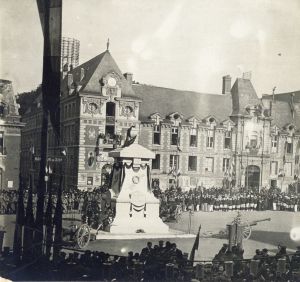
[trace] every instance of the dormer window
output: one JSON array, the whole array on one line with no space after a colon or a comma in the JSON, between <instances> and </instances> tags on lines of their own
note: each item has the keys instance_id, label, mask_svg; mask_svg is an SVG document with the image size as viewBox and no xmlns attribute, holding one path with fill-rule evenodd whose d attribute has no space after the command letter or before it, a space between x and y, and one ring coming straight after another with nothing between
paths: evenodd
<instances>
[{"instance_id":1,"label":"dormer window","mask_svg":"<svg viewBox=\"0 0 300 282\"><path fill-rule=\"evenodd\" d=\"M174 114L173 118L176 120L181 117L180 116L179 114L178 114Z\"/></svg>"},{"instance_id":2,"label":"dormer window","mask_svg":"<svg viewBox=\"0 0 300 282\"><path fill-rule=\"evenodd\" d=\"M172 122L174 127L178 127L179 126L181 122L183 117L179 113L175 112L176 113L173 113L167 116L168 119Z\"/></svg>"},{"instance_id":3,"label":"dormer window","mask_svg":"<svg viewBox=\"0 0 300 282\"><path fill-rule=\"evenodd\" d=\"M215 117L211 116L209 116L205 118L204 117L203 122L208 126L212 129L213 129L215 128L217 124L217 119L216 121Z\"/></svg>"},{"instance_id":4,"label":"dormer window","mask_svg":"<svg viewBox=\"0 0 300 282\"><path fill-rule=\"evenodd\" d=\"M212 116L210 119L209 117L209 122L212 123L216 122L215 121L215 120Z\"/></svg>"}]
</instances>

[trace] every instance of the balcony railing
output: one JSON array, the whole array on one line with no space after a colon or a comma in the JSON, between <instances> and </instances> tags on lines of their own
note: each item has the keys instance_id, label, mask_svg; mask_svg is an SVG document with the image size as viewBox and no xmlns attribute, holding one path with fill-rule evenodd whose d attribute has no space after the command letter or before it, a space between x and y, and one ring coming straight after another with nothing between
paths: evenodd
<instances>
[{"instance_id":1,"label":"balcony railing","mask_svg":"<svg viewBox=\"0 0 300 282\"><path fill-rule=\"evenodd\" d=\"M115 116L106 116L106 124L115 124Z\"/></svg>"}]
</instances>

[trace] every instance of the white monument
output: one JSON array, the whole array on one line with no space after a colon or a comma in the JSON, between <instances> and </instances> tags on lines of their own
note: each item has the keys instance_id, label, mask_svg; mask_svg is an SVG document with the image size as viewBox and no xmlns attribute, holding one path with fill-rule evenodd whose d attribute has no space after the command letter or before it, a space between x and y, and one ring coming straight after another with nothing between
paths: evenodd
<instances>
[{"instance_id":1,"label":"white monument","mask_svg":"<svg viewBox=\"0 0 300 282\"><path fill-rule=\"evenodd\" d=\"M154 234L169 234L169 227L163 222L159 216L159 200L152 193L150 185L150 161L155 158L155 153L135 143L127 147L121 148L109 152L109 156L115 158L112 174L112 181L111 185L112 201L115 202L116 211L116 215L111 225L110 230L110 234L135 234L139 233Z\"/></svg>"}]
</instances>

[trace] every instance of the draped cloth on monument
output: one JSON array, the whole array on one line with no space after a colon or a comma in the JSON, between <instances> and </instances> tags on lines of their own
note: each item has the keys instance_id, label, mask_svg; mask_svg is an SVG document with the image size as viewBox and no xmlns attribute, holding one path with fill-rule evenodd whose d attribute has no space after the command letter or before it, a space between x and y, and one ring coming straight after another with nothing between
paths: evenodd
<instances>
[{"instance_id":1,"label":"draped cloth on monument","mask_svg":"<svg viewBox=\"0 0 300 282\"><path fill-rule=\"evenodd\" d=\"M124 182L122 186L124 186L128 187L128 191L134 192L137 188L136 185L138 182L139 186L140 187L148 187L147 173L144 173L144 170L148 168L147 167L146 165L137 167L133 167L133 165L132 164L128 165L126 164L125 163L124 168L125 166L124 173L126 176L124 180Z\"/></svg>"},{"instance_id":2,"label":"draped cloth on monument","mask_svg":"<svg viewBox=\"0 0 300 282\"><path fill-rule=\"evenodd\" d=\"M121 187L124 180L125 175L124 174L124 168L121 163L116 163L113 165L111 183L111 188L113 192L115 195L119 195L120 191L121 191Z\"/></svg>"},{"instance_id":3,"label":"draped cloth on monument","mask_svg":"<svg viewBox=\"0 0 300 282\"><path fill-rule=\"evenodd\" d=\"M150 181L150 169L149 165L141 165L138 167L134 167L132 163L128 165L126 164L122 165L122 163L115 163L113 166L111 182L111 188L114 194L115 195L119 195L121 191L123 186L129 186L129 191L132 191L136 189L135 186L137 182L143 187L147 187L148 192L151 192ZM144 172L145 168L147 171L146 175ZM125 180L126 178L125 183L124 182L124 178ZM145 176L147 175L148 177Z\"/></svg>"}]
</instances>

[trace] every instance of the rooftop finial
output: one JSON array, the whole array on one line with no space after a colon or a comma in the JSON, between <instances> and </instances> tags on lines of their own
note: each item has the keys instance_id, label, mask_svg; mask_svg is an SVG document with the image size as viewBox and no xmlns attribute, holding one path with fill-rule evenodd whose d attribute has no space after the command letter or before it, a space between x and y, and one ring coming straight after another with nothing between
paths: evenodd
<instances>
[{"instance_id":1,"label":"rooftop finial","mask_svg":"<svg viewBox=\"0 0 300 282\"><path fill-rule=\"evenodd\" d=\"M110 42L109 43L109 39L108 37L107 44L107 52L109 50L109 46Z\"/></svg>"}]
</instances>

